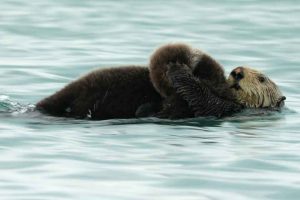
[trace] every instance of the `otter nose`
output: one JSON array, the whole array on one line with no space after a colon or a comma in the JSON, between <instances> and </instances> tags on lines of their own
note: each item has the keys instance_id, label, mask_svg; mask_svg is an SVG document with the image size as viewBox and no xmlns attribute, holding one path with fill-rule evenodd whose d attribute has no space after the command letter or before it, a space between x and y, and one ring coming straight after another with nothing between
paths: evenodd
<instances>
[{"instance_id":1,"label":"otter nose","mask_svg":"<svg viewBox=\"0 0 300 200\"><path fill-rule=\"evenodd\" d=\"M244 78L244 71L243 67L238 67L232 71L230 75L236 80L238 81Z\"/></svg>"}]
</instances>

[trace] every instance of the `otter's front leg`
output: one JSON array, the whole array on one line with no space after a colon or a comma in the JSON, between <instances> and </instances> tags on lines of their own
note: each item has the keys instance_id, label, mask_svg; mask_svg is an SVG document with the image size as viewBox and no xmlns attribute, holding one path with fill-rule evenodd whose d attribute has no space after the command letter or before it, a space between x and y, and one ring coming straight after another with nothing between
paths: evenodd
<instances>
[{"instance_id":1,"label":"otter's front leg","mask_svg":"<svg viewBox=\"0 0 300 200\"><path fill-rule=\"evenodd\" d=\"M233 113L241 110L241 106L231 101L223 99L218 96L218 92L213 89L213 85L210 85L211 83L204 80L197 79L192 73L190 68L184 64L176 63L169 63L168 66L168 70L167 75L169 79L177 94L178 94L187 102L189 107L193 110L195 116L211 116L220 117L229 115Z\"/></svg>"}]
</instances>

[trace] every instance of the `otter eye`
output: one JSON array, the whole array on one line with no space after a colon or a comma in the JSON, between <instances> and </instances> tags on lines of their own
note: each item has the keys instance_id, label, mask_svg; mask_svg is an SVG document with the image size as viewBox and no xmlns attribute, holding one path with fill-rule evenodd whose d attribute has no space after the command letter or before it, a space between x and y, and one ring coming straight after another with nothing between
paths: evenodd
<instances>
[{"instance_id":1,"label":"otter eye","mask_svg":"<svg viewBox=\"0 0 300 200\"><path fill-rule=\"evenodd\" d=\"M266 78L262 76L259 76L258 79L261 83L264 83L266 80Z\"/></svg>"}]
</instances>

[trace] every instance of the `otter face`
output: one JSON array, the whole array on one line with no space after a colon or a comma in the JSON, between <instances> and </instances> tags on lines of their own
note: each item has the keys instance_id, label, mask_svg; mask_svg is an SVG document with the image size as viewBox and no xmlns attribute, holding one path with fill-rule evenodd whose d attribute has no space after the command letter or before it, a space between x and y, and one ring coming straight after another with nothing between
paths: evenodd
<instances>
[{"instance_id":1,"label":"otter face","mask_svg":"<svg viewBox=\"0 0 300 200\"><path fill-rule=\"evenodd\" d=\"M283 96L276 84L272 81L266 76L260 72L246 67L236 67L230 74L227 80L232 90L236 97L238 102L246 107L251 108L281 108L284 104L285 96Z\"/></svg>"}]
</instances>

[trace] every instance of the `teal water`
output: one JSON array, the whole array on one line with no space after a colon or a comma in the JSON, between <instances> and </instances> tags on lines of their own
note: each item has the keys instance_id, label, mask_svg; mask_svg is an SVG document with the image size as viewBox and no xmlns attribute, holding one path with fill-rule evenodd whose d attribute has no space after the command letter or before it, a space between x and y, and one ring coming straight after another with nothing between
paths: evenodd
<instances>
[{"instance_id":1,"label":"teal water","mask_svg":"<svg viewBox=\"0 0 300 200\"><path fill-rule=\"evenodd\" d=\"M248 0L244 1L203 1L191 0L183 1L141 0L114 1L70 0L53 1L47 0L42 1L2 0L1 4L0 21L0 198L7 200L69 200L95 199L124 200L196 200L237 199L245 200L256 199L299 199L300 193L300 59L300 4L297 0L275 1ZM132 64L146 64L152 51L160 45L175 41L186 42L209 53L223 64L227 74L236 66L249 65L263 71L277 83L287 98L285 109L280 113L269 113L255 114L246 112L236 116L220 120L208 119L196 119L169 121L152 118L145 119L90 121L56 118L32 112L32 105L42 98L51 94L75 78L95 68Z\"/></svg>"}]
</instances>

